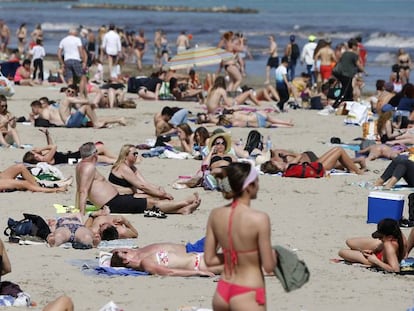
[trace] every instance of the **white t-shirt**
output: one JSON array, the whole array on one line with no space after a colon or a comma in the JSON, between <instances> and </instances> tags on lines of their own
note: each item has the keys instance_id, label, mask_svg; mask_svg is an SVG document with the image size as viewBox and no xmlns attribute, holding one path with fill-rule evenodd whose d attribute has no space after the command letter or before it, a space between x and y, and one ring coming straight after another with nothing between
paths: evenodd
<instances>
[{"instance_id":1,"label":"white t-shirt","mask_svg":"<svg viewBox=\"0 0 414 311\"><path fill-rule=\"evenodd\" d=\"M35 45L30 52L30 53L32 56L33 60L38 59L43 59L43 58L45 55L45 50L43 46L39 45Z\"/></svg>"},{"instance_id":2,"label":"white t-shirt","mask_svg":"<svg viewBox=\"0 0 414 311\"><path fill-rule=\"evenodd\" d=\"M102 47L108 55L110 55L114 56L121 52L121 42L120 37L115 31L111 30L104 35L102 43Z\"/></svg>"},{"instance_id":3,"label":"white t-shirt","mask_svg":"<svg viewBox=\"0 0 414 311\"><path fill-rule=\"evenodd\" d=\"M82 44L80 38L72 35L69 35L62 39L59 44L59 48L63 50L64 59L67 60L77 60L81 61L81 57L79 53L79 49L77 48L81 47L82 49Z\"/></svg>"},{"instance_id":4,"label":"white t-shirt","mask_svg":"<svg viewBox=\"0 0 414 311\"><path fill-rule=\"evenodd\" d=\"M275 78L276 82L284 82L284 75L287 75L287 68L281 64L281 65L278 66L275 71Z\"/></svg>"}]
</instances>

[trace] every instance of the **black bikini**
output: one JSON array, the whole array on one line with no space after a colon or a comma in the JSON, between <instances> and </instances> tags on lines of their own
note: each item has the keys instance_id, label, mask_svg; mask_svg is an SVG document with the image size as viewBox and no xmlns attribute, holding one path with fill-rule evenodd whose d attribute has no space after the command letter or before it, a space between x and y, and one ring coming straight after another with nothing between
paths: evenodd
<instances>
[{"instance_id":1,"label":"black bikini","mask_svg":"<svg viewBox=\"0 0 414 311\"><path fill-rule=\"evenodd\" d=\"M111 172L109 175L108 180L112 183L119 186L126 187L132 187L132 184L130 183L126 180L122 178L120 178L115 175Z\"/></svg>"},{"instance_id":2,"label":"black bikini","mask_svg":"<svg viewBox=\"0 0 414 311\"><path fill-rule=\"evenodd\" d=\"M232 163L232 158L229 156L225 156L221 157L221 156L216 155L212 157L210 161L210 166L214 163L219 161L223 161L221 160L228 162L228 163Z\"/></svg>"}]
</instances>

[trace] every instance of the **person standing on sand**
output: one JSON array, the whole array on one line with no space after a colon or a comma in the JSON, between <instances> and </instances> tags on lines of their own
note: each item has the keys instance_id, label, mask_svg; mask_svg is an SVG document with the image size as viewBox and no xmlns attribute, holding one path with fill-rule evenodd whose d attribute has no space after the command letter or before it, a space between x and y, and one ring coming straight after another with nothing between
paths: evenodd
<instances>
[{"instance_id":1,"label":"person standing on sand","mask_svg":"<svg viewBox=\"0 0 414 311\"><path fill-rule=\"evenodd\" d=\"M320 72L322 80L322 84L323 83L327 82L330 77L331 79L333 64L337 62L334 51L331 47L331 40L327 38L324 42L324 46L320 49L318 51L314 56L314 58L315 62L320 61Z\"/></svg>"},{"instance_id":2,"label":"person standing on sand","mask_svg":"<svg viewBox=\"0 0 414 311\"><path fill-rule=\"evenodd\" d=\"M69 30L69 35L64 38L60 41L59 46L57 53L57 56L62 68L64 68L64 76L65 80L69 85L74 83L74 78L80 79L79 85L79 89L82 95L86 97L87 95L86 85L87 81L86 80L87 58L86 53L84 52L81 40L77 35L78 33L77 29L73 28Z\"/></svg>"},{"instance_id":3,"label":"person standing on sand","mask_svg":"<svg viewBox=\"0 0 414 311\"><path fill-rule=\"evenodd\" d=\"M33 75L32 79L34 80L36 79L37 71L39 70L38 78L41 83L44 81L43 62L43 58L45 57L46 53L41 40L37 39L36 44L30 51L30 53L32 56L34 69L33 71Z\"/></svg>"},{"instance_id":4,"label":"person standing on sand","mask_svg":"<svg viewBox=\"0 0 414 311\"><path fill-rule=\"evenodd\" d=\"M110 23L109 27L109 31L103 36L102 45L102 49L106 54L108 57L108 65L109 77L111 76L112 70L114 65L117 64L118 58L120 55L122 51L121 39L119 35L115 30L115 25Z\"/></svg>"},{"instance_id":5,"label":"person standing on sand","mask_svg":"<svg viewBox=\"0 0 414 311\"><path fill-rule=\"evenodd\" d=\"M302 64L305 64L307 72L310 76L311 77L309 86L312 86L315 82L316 84L316 79L313 68L314 68L314 52L317 45L316 41L316 37L312 35L311 34L308 38L308 43L306 43L303 47L300 58Z\"/></svg>"},{"instance_id":6,"label":"person standing on sand","mask_svg":"<svg viewBox=\"0 0 414 311\"><path fill-rule=\"evenodd\" d=\"M295 69L297 64L297 60L300 56L300 52L299 47L295 41L296 39L295 35L291 35L290 37L290 41L286 46L284 55L287 56L289 60L289 64L287 68L288 74L288 80L292 82L295 77Z\"/></svg>"},{"instance_id":7,"label":"person standing on sand","mask_svg":"<svg viewBox=\"0 0 414 311\"><path fill-rule=\"evenodd\" d=\"M16 35L18 42L18 50L20 55L23 55L25 51L26 40L27 34L27 30L26 23L22 23L18 29L16 31Z\"/></svg>"},{"instance_id":8,"label":"person standing on sand","mask_svg":"<svg viewBox=\"0 0 414 311\"><path fill-rule=\"evenodd\" d=\"M177 54L178 54L187 50L190 46L189 40L187 35L185 31L182 31L178 37L177 38L176 42L177 50Z\"/></svg>"},{"instance_id":9,"label":"person standing on sand","mask_svg":"<svg viewBox=\"0 0 414 311\"><path fill-rule=\"evenodd\" d=\"M0 52L5 53L7 53L7 47L10 41L10 32L9 27L5 24L4 20L0 19Z\"/></svg>"},{"instance_id":10,"label":"person standing on sand","mask_svg":"<svg viewBox=\"0 0 414 311\"><path fill-rule=\"evenodd\" d=\"M277 48L277 44L275 40L275 36L270 34L268 38L269 42L269 48L265 53L269 55L269 56L266 67L266 77L265 84L270 83L270 72L271 68L277 68L279 65L279 60Z\"/></svg>"},{"instance_id":11,"label":"person standing on sand","mask_svg":"<svg viewBox=\"0 0 414 311\"><path fill-rule=\"evenodd\" d=\"M194 211L200 204L200 198L195 193L193 198L187 202L187 208L184 208L180 202L166 200L159 202L149 198L137 198L132 194L121 195L115 187L101 174L96 170L97 156L97 152L95 144L91 142L83 144L79 149L82 161L77 164L76 171L76 180L77 184L76 197L76 202L75 206L79 209L82 214L85 214L86 204L88 199L97 207L102 208L107 205L111 212L122 214L126 213L143 214L147 217L166 218L165 213L182 214L188 214ZM130 155L135 157L135 153ZM158 206L155 205L157 202Z\"/></svg>"},{"instance_id":12,"label":"person standing on sand","mask_svg":"<svg viewBox=\"0 0 414 311\"><path fill-rule=\"evenodd\" d=\"M254 166L247 163L232 163L223 169L224 177L221 181L223 195L225 199L232 199L232 203L213 209L208 218L204 251L204 259L207 267L214 267L223 264L223 269L212 303L214 310L266 310L266 294L264 273L272 273L278 261L276 253L272 250L271 237L271 225L269 216L264 212L251 208L251 201L257 198L259 187L258 173ZM220 247L222 252L217 252Z\"/></svg>"}]
</instances>

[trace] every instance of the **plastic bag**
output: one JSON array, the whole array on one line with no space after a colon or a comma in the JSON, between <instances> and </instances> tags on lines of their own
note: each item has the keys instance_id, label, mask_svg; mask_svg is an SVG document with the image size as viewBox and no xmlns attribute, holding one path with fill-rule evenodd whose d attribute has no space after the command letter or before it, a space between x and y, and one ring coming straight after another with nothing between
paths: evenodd
<instances>
[{"instance_id":1,"label":"plastic bag","mask_svg":"<svg viewBox=\"0 0 414 311\"><path fill-rule=\"evenodd\" d=\"M12 82L8 79L0 72L0 94L5 95L3 96L9 97L13 96L15 93L15 91L13 87Z\"/></svg>"}]
</instances>

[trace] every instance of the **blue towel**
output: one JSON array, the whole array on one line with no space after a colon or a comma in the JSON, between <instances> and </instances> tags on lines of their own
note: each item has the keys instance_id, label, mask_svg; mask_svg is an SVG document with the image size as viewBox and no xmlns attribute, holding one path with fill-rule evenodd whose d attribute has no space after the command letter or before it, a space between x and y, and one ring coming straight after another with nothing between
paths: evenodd
<instances>
[{"instance_id":1,"label":"blue towel","mask_svg":"<svg viewBox=\"0 0 414 311\"><path fill-rule=\"evenodd\" d=\"M186 252L189 253L195 252L200 253L204 252L205 237L204 237L199 240L192 244L193 243L187 243L186 246Z\"/></svg>"},{"instance_id":2,"label":"blue towel","mask_svg":"<svg viewBox=\"0 0 414 311\"><path fill-rule=\"evenodd\" d=\"M133 269L127 268L116 269L111 267L95 267L94 270L99 274L103 274L113 276L117 275L120 276L138 276L149 275L149 273L140 271L137 271Z\"/></svg>"}]
</instances>

